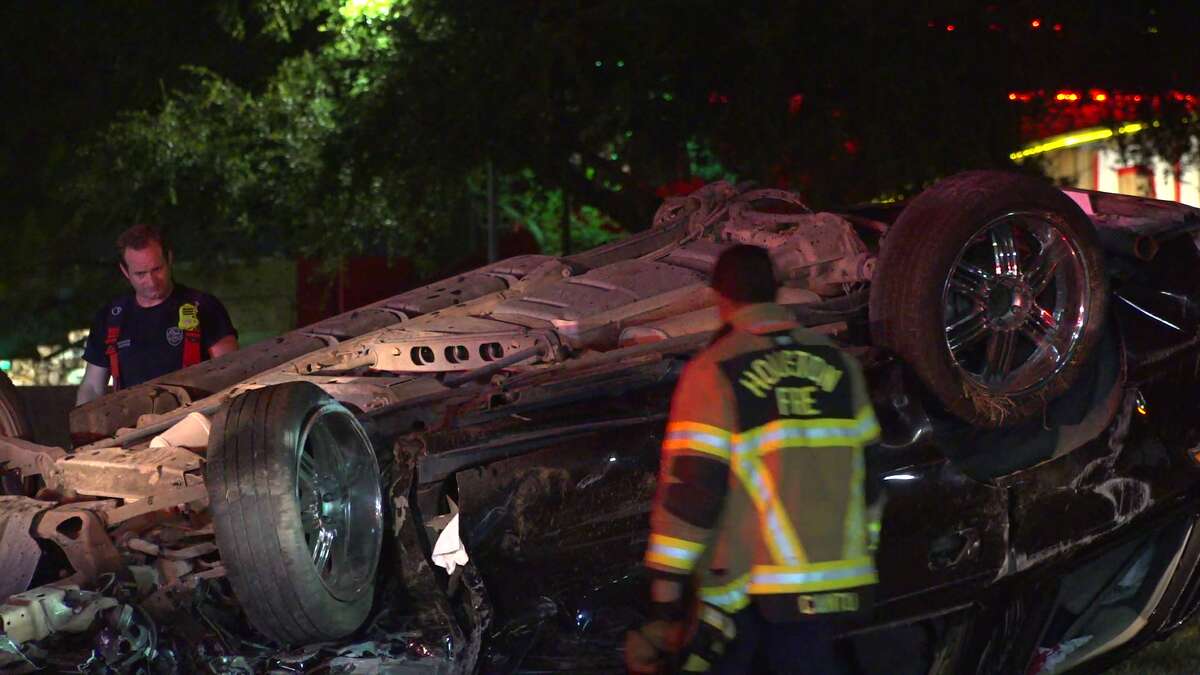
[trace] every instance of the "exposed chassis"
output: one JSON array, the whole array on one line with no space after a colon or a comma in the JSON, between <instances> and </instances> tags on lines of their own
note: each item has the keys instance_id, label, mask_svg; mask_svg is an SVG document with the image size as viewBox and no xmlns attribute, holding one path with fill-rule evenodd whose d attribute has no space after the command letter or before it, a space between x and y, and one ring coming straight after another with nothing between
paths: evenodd
<instances>
[{"instance_id":1,"label":"exposed chassis","mask_svg":"<svg viewBox=\"0 0 1200 675\"><path fill-rule=\"evenodd\" d=\"M487 485L463 486L475 469L514 462L549 439L587 438L636 430L652 441L662 413L588 419L543 429L527 426L526 408L544 387L548 401L572 400L559 383L660 365L666 370L709 340L719 321L704 286L718 252L733 241L769 247L789 284L781 297L811 328L836 336L869 360L876 357L861 331L864 289L874 276L878 238L888 230L889 214L815 214L772 190L748 193L717 183L689 199L665 204L652 231L566 259L526 255L397 296L240 352L101 399L72 413L72 434L82 442L73 452L0 437L0 467L41 483L39 498L0 496L0 561L13 572L0 596L13 594L0 610L7 636L16 645L35 643L56 633L87 630L99 612L115 613L122 605L95 590L115 578L132 579L145 606L166 616L186 605L189 592L226 574L207 513L209 495L204 478L207 436L172 445L171 438L190 415L211 421L232 399L249 391L295 382L313 383L353 411L370 436L383 465L401 588L422 622L454 637L444 655L464 671L474 668L495 601L473 565L456 575L450 591L429 552L457 508L486 509ZM1200 227L1193 211L1167 204L1076 191L1070 193L1094 222L1109 254L1135 260L1156 256L1159 243ZM39 540L61 548L71 575L23 593L37 572ZM1161 363L1197 345L1192 341L1169 341L1150 355ZM910 420L908 448L935 431ZM902 419L907 415L903 392L888 403ZM982 542L969 543L958 555L969 561ZM472 428L469 419L508 419ZM759 210L771 198L791 207ZM1030 567L1015 561L1001 576ZM645 484L629 496L645 499Z\"/></svg>"}]
</instances>

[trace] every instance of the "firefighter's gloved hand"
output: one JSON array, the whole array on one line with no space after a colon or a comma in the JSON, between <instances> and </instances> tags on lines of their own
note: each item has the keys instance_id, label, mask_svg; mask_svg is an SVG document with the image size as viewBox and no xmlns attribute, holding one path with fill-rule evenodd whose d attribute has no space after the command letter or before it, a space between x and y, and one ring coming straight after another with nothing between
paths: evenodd
<instances>
[{"instance_id":1,"label":"firefighter's gloved hand","mask_svg":"<svg viewBox=\"0 0 1200 675\"><path fill-rule=\"evenodd\" d=\"M685 624L681 621L654 620L645 624L637 630L629 631L626 636L625 655L626 666L630 673L643 674L656 674L662 672L668 656L677 654L682 649L685 637Z\"/></svg>"}]
</instances>

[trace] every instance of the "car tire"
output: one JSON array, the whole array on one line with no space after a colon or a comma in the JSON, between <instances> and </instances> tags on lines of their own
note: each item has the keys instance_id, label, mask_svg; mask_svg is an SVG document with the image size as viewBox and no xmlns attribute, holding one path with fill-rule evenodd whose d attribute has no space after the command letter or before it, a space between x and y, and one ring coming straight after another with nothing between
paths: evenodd
<instances>
[{"instance_id":1,"label":"car tire","mask_svg":"<svg viewBox=\"0 0 1200 675\"><path fill-rule=\"evenodd\" d=\"M254 627L281 644L292 645L343 638L361 627L372 606L383 527L382 502L378 465L368 437L351 412L314 384L293 382L252 390L234 398L213 419L205 476L217 544L234 592Z\"/></svg>"},{"instance_id":2,"label":"car tire","mask_svg":"<svg viewBox=\"0 0 1200 675\"><path fill-rule=\"evenodd\" d=\"M893 352L908 363L947 410L971 424L997 428L1029 418L1071 386L1103 331L1107 289L1101 249L1091 221L1065 193L1041 180L1017 174L975 170L954 176L934 185L909 203L885 235L870 292L869 310L873 343Z\"/></svg>"}]
</instances>

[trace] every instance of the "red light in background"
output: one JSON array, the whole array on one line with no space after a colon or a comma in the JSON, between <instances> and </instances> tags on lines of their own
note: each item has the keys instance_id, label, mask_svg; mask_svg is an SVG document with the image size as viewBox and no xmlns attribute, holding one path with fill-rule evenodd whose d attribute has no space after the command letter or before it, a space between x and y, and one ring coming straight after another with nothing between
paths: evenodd
<instances>
[{"instance_id":1,"label":"red light in background","mask_svg":"<svg viewBox=\"0 0 1200 675\"><path fill-rule=\"evenodd\" d=\"M803 105L804 95L800 93L790 96L788 107L789 114L794 115L800 111Z\"/></svg>"},{"instance_id":2,"label":"red light in background","mask_svg":"<svg viewBox=\"0 0 1200 675\"><path fill-rule=\"evenodd\" d=\"M1036 18L1031 21L1031 27L1035 29L1040 28L1041 24L1041 20Z\"/></svg>"},{"instance_id":3,"label":"red light in background","mask_svg":"<svg viewBox=\"0 0 1200 675\"><path fill-rule=\"evenodd\" d=\"M851 139L847 140L843 143L843 148L847 154L854 155L858 153L859 149L858 143L855 140Z\"/></svg>"},{"instance_id":4,"label":"red light in background","mask_svg":"<svg viewBox=\"0 0 1200 675\"><path fill-rule=\"evenodd\" d=\"M1021 136L1030 141L1087 128L1110 124L1114 121L1145 124L1147 116L1158 116L1185 108L1191 115L1200 110L1200 92L1194 94L1175 89L1161 94L1145 94L1090 87L1078 90L1063 89L1041 90L1013 90L1007 93L1009 102L1022 104ZM1036 100L1044 103L1045 107L1032 110L1023 109L1026 102ZM1166 107L1168 103L1179 107L1174 109Z\"/></svg>"},{"instance_id":5,"label":"red light in background","mask_svg":"<svg viewBox=\"0 0 1200 675\"><path fill-rule=\"evenodd\" d=\"M1053 30L1057 32L1061 32L1063 27L1064 26L1060 23L1055 23L1053 26Z\"/></svg>"},{"instance_id":6,"label":"red light in background","mask_svg":"<svg viewBox=\"0 0 1200 675\"><path fill-rule=\"evenodd\" d=\"M949 32L953 32L955 29L955 25L951 24L947 24L946 27L946 31Z\"/></svg>"}]
</instances>

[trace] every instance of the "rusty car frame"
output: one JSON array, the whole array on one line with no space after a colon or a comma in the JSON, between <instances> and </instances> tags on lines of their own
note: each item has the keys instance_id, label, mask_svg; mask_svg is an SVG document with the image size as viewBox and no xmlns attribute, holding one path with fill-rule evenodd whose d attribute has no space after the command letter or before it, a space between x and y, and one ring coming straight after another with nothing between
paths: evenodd
<instances>
[{"instance_id":1,"label":"rusty car frame","mask_svg":"<svg viewBox=\"0 0 1200 675\"><path fill-rule=\"evenodd\" d=\"M783 286L779 298L805 326L833 337L862 360L885 436L870 452L870 474L886 502L878 551L881 582L873 616L846 629L838 648L858 672L1044 673L1097 669L1178 628L1200 605L1200 473L1196 403L1200 345L1200 211L1180 204L1051 186L1031 177L973 171L947 179L908 202L813 213L794 193L719 182L665 202L646 232L572 256L524 255L457 275L98 399L71 412L72 450L33 443L13 388L0 389L0 470L6 496L0 497L0 664L37 668L38 645L62 635L89 635L88 664L164 659L169 622L187 621L222 638L223 650L201 641L172 654L176 666L200 652L225 661L388 635L406 635L400 650L372 656L449 671L619 669L619 635L640 618L642 553L667 406L680 368L721 326L706 283L716 256L734 242L769 248ZM244 640L197 606L213 594L235 602Z\"/></svg>"}]
</instances>

